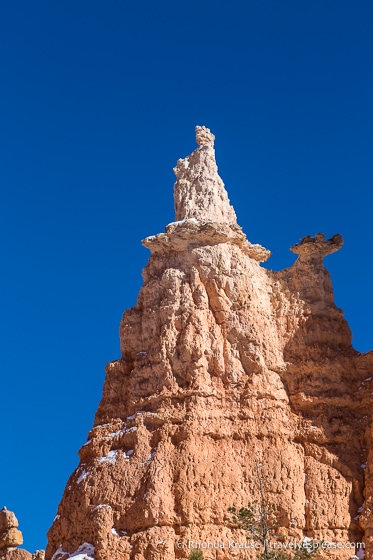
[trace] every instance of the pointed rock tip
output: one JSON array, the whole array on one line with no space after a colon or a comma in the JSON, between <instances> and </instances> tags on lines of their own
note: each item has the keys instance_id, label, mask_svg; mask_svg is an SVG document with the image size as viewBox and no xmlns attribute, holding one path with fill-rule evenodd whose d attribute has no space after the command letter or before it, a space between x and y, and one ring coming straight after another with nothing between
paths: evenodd
<instances>
[{"instance_id":1,"label":"pointed rock tip","mask_svg":"<svg viewBox=\"0 0 373 560\"><path fill-rule=\"evenodd\" d=\"M192 154L183 159L179 159L174 170L177 180L174 186L175 216L177 221L193 218L203 221L208 221L232 225L237 223L234 209L231 205L223 182L219 175L215 159L214 142L215 137L207 127L201 126L196 126L196 140L199 146Z\"/></svg>"},{"instance_id":2,"label":"pointed rock tip","mask_svg":"<svg viewBox=\"0 0 373 560\"><path fill-rule=\"evenodd\" d=\"M221 243L229 243L238 245L245 254L259 262L264 262L270 257L271 252L260 245L250 243L238 225L235 212L230 202L223 182L218 173L213 144L215 137L207 127L201 126L195 126L198 146L191 154L183 159L179 159L174 170L177 179L174 185L175 221L167 225L165 234L148 237L141 242L154 254L166 254L170 251L185 251L192 247L214 245Z\"/></svg>"},{"instance_id":3,"label":"pointed rock tip","mask_svg":"<svg viewBox=\"0 0 373 560\"><path fill-rule=\"evenodd\" d=\"M215 137L215 135L211 133L210 129L204 126L198 126L198 124L195 128L196 137L196 141L199 146L206 144L214 145Z\"/></svg>"}]
</instances>

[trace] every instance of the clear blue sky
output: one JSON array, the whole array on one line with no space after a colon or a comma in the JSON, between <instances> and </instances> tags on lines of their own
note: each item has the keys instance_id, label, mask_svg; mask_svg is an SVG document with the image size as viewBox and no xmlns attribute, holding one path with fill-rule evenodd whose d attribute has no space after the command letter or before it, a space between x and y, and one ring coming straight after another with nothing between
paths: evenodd
<instances>
[{"instance_id":1,"label":"clear blue sky","mask_svg":"<svg viewBox=\"0 0 373 560\"><path fill-rule=\"evenodd\" d=\"M274 251L268 267L279 270L295 261L288 248L304 235L343 233L346 246L325 261L333 277L337 304L343 308L352 329L356 348L362 352L372 348L372 251L373 3L369 0L226 0L177 2L69 0L3 0L0 7L1 96L0 111L0 159L2 264L1 285L1 420L0 503L17 512L28 550L45 547L45 534L53 519L67 479L77 464L77 451L86 439L101 394L105 363L119 357L118 327L123 310L135 304L149 252L141 246L140 239L159 232L174 219L172 193L174 179L172 167L195 148L194 125L203 123L217 135L216 148L219 168L240 222L249 239Z\"/></svg>"}]
</instances>

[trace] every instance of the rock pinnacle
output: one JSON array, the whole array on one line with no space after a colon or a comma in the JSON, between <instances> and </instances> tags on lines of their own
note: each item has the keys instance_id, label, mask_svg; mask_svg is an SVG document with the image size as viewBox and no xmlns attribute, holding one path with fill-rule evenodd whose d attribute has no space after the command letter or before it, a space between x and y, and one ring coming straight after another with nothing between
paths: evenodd
<instances>
[{"instance_id":1,"label":"rock pinnacle","mask_svg":"<svg viewBox=\"0 0 373 560\"><path fill-rule=\"evenodd\" d=\"M48 537L46 560L187 560L191 553L190 542L206 543L206 560L238 559L242 550L229 550L231 541L239 545L247 540L227 512L229 508L263 499L260 480L283 542L306 542L305 537L333 544L365 542L367 560L373 560L373 437L372 432L373 352L362 354L351 347L352 335L341 309L335 306L331 278L321 259L342 246L342 236L336 235L327 241L323 234L305 238L291 248L299 257L292 266L275 272L259 265L269 257L269 250L249 242L239 226L217 169L211 131L204 127L196 127L197 149L176 165L175 204L177 221L166 224L165 231L148 237L142 242L153 253L143 271L143 283L135 306L124 312L120 328L121 357L107 365L102 398L86 442L80 449L80 463L69 479ZM349 560L354 549L320 550L319 559ZM209 543L228 543L223 549L210 548ZM261 465L259 481L256 474L259 460Z\"/></svg>"},{"instance_id":2,"label":"rock pinnacle","mask_svg":"<svg viewBox=\"0 0 373 560\"><path fill-rule=\"evenodd\" d=\"M222 180L219 175L215 157L214 142L215 136L205 126L196 126L196 139L198 147L191 155L183 159L179 159L174 170L177 180L174 186L174 193L176 220L183 220L193 218L202 221L223 223L231 225L236 224L236 214L230 202Z\"/></svg>"}]
</instances>

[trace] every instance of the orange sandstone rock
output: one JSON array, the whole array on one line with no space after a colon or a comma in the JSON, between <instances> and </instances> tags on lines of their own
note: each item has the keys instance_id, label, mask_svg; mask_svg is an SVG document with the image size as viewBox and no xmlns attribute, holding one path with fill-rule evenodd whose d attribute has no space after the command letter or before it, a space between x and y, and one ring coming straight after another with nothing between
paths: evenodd
<instances>
[{"instance_id":1,"label":"orange sandstone rock","mask_svg":"<svg viewBox=\"0 0 373 560\"><path fill-rule=\"evenodd\" d=\"M0 560L32 560L33 558L32 554L27 551L23 549L15 548L11 548L13 549L6 549L0 550Z\"/></svg>"},{"instance_id":2,"label":"orange sandstone rock","mask_svg":"<svg viewBox=\"0 0 373 560\"><path fill-rule=\"evenodd\" d=\"M14 513L10 511L9 512L5 506L0 512L0 549L15 548L23 543L23 539L21 531L18 530L18 521Z\"/></svg>"},{"instance_id":3,"label":"orange sandstone rock","mask_svg":"<svg viewBox=\"0 0 373 560\"><path fill-rule=\"evenodd\" d=\"M144 281L136 306L124 313L120 330L122 358L108 364L102 399L91 431L80 452L81 463L68 481L56 518L48 534L47 560L64 560L82 555L98 560L167 560L189 557L188 541L224 544L204 551L204 557L222 560L240 557L242 551L229 545L234 541L245 542L245 536L233 526L227 509L258 498L258 482L254 474L256 460L260 460L263 486L280 525L279 531L287 540L308 537L338 543L366 540L368 560L373 558L373 467L371 417L373 353L362 355L351 346L351 333L341 310L335 306L330 278L322 258L341 247L343 238L337 235L327 241L322 234L305 238L291 249L299 256L292 267L277 273L259 266L271 254L267 249L249 242L239 226L218 173L213 148L214 136L205 127L196 127L198 147L189 158L177 162L175 190L176 222L168 225L164 233L146 238L143 243L153 253L143 273ZM337 548L321 555L348 560L354 549Z\"/></svg>"},{"instance_id":4,"label":"orange sandstone rock","mask_svg":"<svg viewBox=\"0 0 373 560\"><path fill-rule=\"evenodd\" d=\"M23 543L23 537L21 532L18 528L18 521L14 513L10 511L5 507L0 512L0 560L44 560L45 552L42 550L35 551L33 555L27 550L16 548Z\"/></svg>"}]
</instances>

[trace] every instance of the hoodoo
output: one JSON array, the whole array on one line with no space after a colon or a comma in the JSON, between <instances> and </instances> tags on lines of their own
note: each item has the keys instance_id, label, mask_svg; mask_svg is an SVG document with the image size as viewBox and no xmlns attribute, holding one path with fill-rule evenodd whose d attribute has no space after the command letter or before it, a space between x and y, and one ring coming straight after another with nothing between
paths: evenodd
<instances>
[{"instance_id":1,"label":"hoodoo","mask_svg":"<svg viewBox=\"0 0 373 560\"><path fill-rule=\"evenodd\" d=\"M188 157L178 161L175 171L177 179L174 187L176 218L163 232L142 241L152 254L143 273L144 283L135 306L124 313L120 328L121 358L108 364L102 398L88 439L80 451L80 464L69 480L49 535L46 560L87 559L104 560L170 560L189 557L193 543L219 543L204 549L204 558L223 560L242 556L242 550L229 545L245 541L245 535L233 525L227 508L243 506L259 497L255 463L260 462L262 485L276 517L284 542L302 541L306 536L336 545L321 552L320 557L348 559L355 554L355 543L364 541L366 560L373 559L373 466L371 420L373 352L363 355L352 349L351 333L341 310L335 306L330 276L323 264L324 257L343 246L340 234L326 240L322 234L304 238L291 250L298 255L293 266L277 273L266 269L259 263L268 259L271 251L249 242L239 226L216 166L213 135L206 127L196 127L197 149Z\"/></svg>"},{"instance_id":2,"label":"hoodoo","mask_svg":"<svg viewBox=\"0 0 373 560\"><path fill-rule=\"evenodd\" d=\"M18 521L14 513L10 511L4 506L0 511L0 560L44 560L44 550L38 550L33 554L24 549L18 548L19 546L23 544L23 537L21 532L18 528Z\"/></svg>"}]
</instances>

